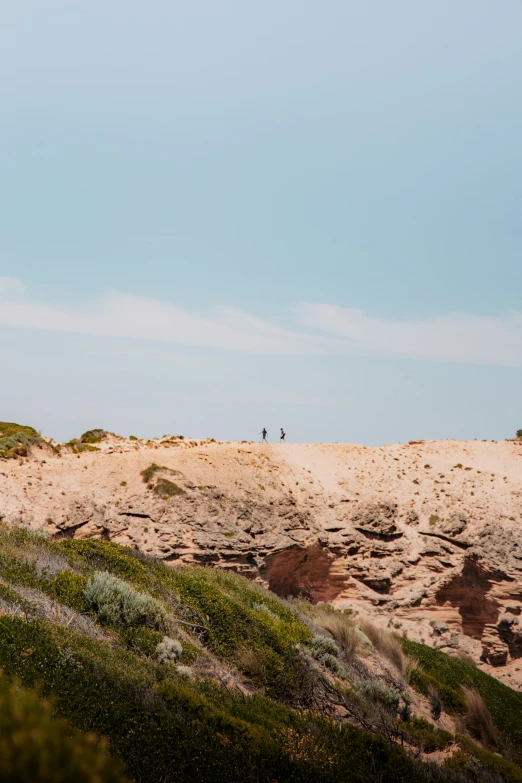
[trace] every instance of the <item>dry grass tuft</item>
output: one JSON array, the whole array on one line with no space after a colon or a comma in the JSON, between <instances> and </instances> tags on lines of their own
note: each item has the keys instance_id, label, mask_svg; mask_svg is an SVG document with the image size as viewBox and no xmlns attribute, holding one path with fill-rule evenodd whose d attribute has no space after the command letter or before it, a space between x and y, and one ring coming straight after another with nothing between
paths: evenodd
<instances>
[{"instance_id":1,"label":"dry grass tuft","mask_svg":"<svg viewBox=\"0 0 522 783\"><path fill-rule=\"evenodd\" d=\"M477 665L476 662L471 655L466 652L462 650L457 650L455 654L457 658L458 658L464 662L474 666L476 669Z\"/></svg>"},{"instance_id":2,"label":"dry grass tuft","mask_svg":"<svg viewBox=\"0 0 522 783\"><path fill-rule=\"evenodd\" d=\"M342 656L346 662L353 660L360 648L360 637L354 624L347 615L339 614L334 614L327 612L316 613L314 620L315 624L329 633L337 643L340 649Z\"/></svg>"},{"instance_id":3,"label":"dry grass tuft","mask_svg":"<svg viewBox=\"0 0 522 783\"><path fill-rule=\"evenodd\" d=\"M492 749L496 748L498 739L498 734L488 709L481 695L477 690L469 688L463 688L463 692L466 705L466 712L463 719L464 726L470 735L488 749Z\"/></svg>"},{"instance_id":4,"label":"dry grass tuft","mask_svg":"<svg viewBox=\"0 0 522 783\"><path fill-rule=\"evenodd\" d=\"M392 663L399 672L403 675L406 680L410 678L412 673L419 665L417 660L405 654L398 637L391 633L385 629L381 628L366 620L360 623L361 629L379 652Z\"/></svg>"},{"instance_id":5,"label":"dry grass tuft","mask_svg":"<svg viewBox=\"0 0 522 783\"><path fill-rule=\"evenodd\" d=\"M236 654L236 661L238 668L242 671L249 677L261 683L265 683L267 674L265 665L256 652L252 649L248 647L241 647Z\"/></svg>"},{"instance_id":6,"label":"dry grass tuft","mask_svg":"<svg viewBox=\"0 0 522 783\"><path fill-rule=\"evenodd\" d=\"M409 682L413 673L420 668L420 664L417 658L403 653L402 673L406 681Z\"/></svg>"}]
</instances>

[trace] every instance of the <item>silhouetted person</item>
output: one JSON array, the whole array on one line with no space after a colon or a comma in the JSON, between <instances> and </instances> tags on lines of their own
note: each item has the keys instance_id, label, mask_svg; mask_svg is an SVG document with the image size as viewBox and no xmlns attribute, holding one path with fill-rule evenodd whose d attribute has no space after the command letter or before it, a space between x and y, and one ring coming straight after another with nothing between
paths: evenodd
<instances>
[{"instance_id":1,"label":"silhouetted person","mask_svg":"<svg viewBox=\"0 0 522 783\"><path fill-rule=\"evenodd\" d=\"M262 442L268 443L267 442L267 432L266 428L263 428L262 433Z\"/></svg>"},{"instance_id":2,"label":"silhouetted person","mask_svg":"<svg viewBox=\"0 0 522 783\"><path fill-rule=\"evenodd\" d=\"M286 434L283 429L284 428L281 428L280 433L280 442L285 442Z\"/></svg>"}]
</instances>

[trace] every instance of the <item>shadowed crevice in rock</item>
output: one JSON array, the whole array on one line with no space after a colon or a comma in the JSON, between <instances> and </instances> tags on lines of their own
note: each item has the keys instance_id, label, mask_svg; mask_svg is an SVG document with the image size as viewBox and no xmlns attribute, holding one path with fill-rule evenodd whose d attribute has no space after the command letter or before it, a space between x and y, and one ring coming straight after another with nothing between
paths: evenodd
<instances>
[{"instance_id":1,"label":"shadowed crevice in rock","mask_svg":"<svg viewBox=\"0 0 522 783\"><path fill-rule=\"evenodd\" d=\"M384 574L382 575L371 575L359 576L355 575L353 576L374 591L381 594L389 594L391 589L392 583L391 576Z\"/></svg>"},{"instance_id":2,"label":"shadowed crevice in rock","mask_svg":"<svg viewBox=\"0 0 522 783\"><path fill-rule=\"evenodd\" d=\"M392 541L402 537L404 533L399 532L387 534L371 531L361 527L355 526L355 529L362 533L365 537L372 540L387 541Z\"/></svg>"},{"instance_id":3,"label":"shadowed crevice in rock","mask_svg":"<svg viewBox=\"0 0 522 783\"><path fill-rule=\"evenodd\" d=\"M59 530L53 537L56 540L60 540L71 539L75 537L77 531L83 527L89 524L90 520L88 520L69 526Z\"/></svg>"},{"instance_id":4,"label":"shadowed crevice in rock","mask_svg":"<svg viewBox=\"0 0 522 783\"><path fill-rule=\"evenodd\" d=\"M397 528L396 521L398 509L397 503L380 501L362 504L351 518L355 528L366 537L370 539L385 541L390 541L403 536L403 532Z\"/></svg>"},{"instance_id":5,"label":"shadowed crevice in rock","mask_svg":"<svg viewBox=\"0 0 522 783\"><path fill-rule=\"evenodd\" d=\"M472 546L472 544L467 542L461 541L450 537L446 535L429 531L421 530L422 535L437 538L444 541L449 543L454 546L458 548L466 550Z\"/></svg>"},{"instance_id":6,"label":"shadowed crevice in rock","mask_svg":"<svg viewBox=\"0 0 522 783\"><path fill-rule=\"evenodd\" d=\"M488 596L494 582L508 581L514 581L504 573L496 570L487 570L474 555L465 559L462 571L439 589L436 595L436 603L440 606L446 603L457 608L461 617L463 633L478 640L482 638L486 625L496 625L500 612L500 605L496 600Z\"/></svg>"},{"instance_id":7,"label":"shadowed crevice in rock","mask_svg":"<svg viewBox=\"0 0 522 783\"><path fill-rule=\"evenodd\" d=\"M261 570L261 574L273 592L282 597L297 596L302 595L314 601L333 601L345 588L347 580L346 576L331 573L334 558L323 548L319 546L313 546L308 548L292 547L267 556L264 565Z\"/></svg>"}]
</instances>

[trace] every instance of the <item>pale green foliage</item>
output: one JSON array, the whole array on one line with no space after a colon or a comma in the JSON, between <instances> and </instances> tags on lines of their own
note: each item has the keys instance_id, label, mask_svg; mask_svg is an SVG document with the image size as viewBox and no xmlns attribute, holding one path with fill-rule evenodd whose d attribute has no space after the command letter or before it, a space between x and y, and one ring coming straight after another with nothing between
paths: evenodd
<instances>
[{"instance_id":1,"label":"pale green foliage","mask_svg":"<svg viewBox=\"0 0 522 783\"><path fill-rule=\"evenodd\" d=\"M356 687L356 691L360 697L367 701L377 702L397 713L401 699L401 694L397 688L386 684L383 680L376 678L372 678L359 683Z\"/></svg>"},{"instance_id":2,"label":"pale green foliage","mask_svg":"<svg viewBox=\"0 0 522 783\"><path fill-rule=\"evenodd\" d=\"M96 572L86 585L85 592L85 597L96 613L100 621L111 625L122 626L129 626L144 625L159 628L164 626L166 618L166 612L159 602L150 596L137 592L125 582L105 572Z\"/></svg>"},{"instance_id":3,"label":"pale green foliage","mask_svg":"<svg viewBox=\"0 0 522 783\"><path fill-rule=\"evenodd\" d=\"M344 677L345 673L344 669L338 659L340 650L335 641L329 637L317 634L313 638L309 645L312 656L327 668L334 674L339 677Z\"/></svg>"},{"instance_id":4,"label":"pale green foliage","mask_svg":"<svg viewBox=\"0 0 522 783\"><path fill-rule=\"evenodd\" d=\"M309 645L311 649L313 657L320 661L324 655L329 654L337 657L339 654L339 648L332 638L322 635L316 634L313 638Z\"/></svg>"},{"instance_id":5,"label":"pale green foliage","mask_svg":"<svg viewBox=\"0 0 522 783\"><path fill-rule=\"evenodd\" d=\"M257 612L262 612L273 620L279 621L280 619L269 607L262 603L258 603L253 605L253 610Z\"/></svg>"},{"instance_id":6,"label":"pale green foliage","mask_svg":"<svg viewBox=\"0 0 522 783\"><path fill-rule=\"evenodd\" d=\"M191 668L191 667L184 665L177 665L176 668L177 672L183 676L190 678L194 677L193 676L193 672Z\"/></svg>"},{"instance_id":7,"label":"pale green foliage","mask_svg":"<svg viewBox=\"0 0 522 783\"><path fill-rule=\"evenodd\" d=\"M320 658L321 663L335 675L340 678L345 677L345 671L343 667L337 658L333 654L327 653Z\"/></svg>"},{"instance_id":8,"label":"pale green foliage","mask_svg":"<svg viewBox=\"0 0 522 783\"><path fill-rule=\"evenodd\" d=\"M160 663L174 662L182 656L182 646L179 641L166 636L162 640L156 647L156 655Z\"/></svg>"},{"instance_id":9,"label":"pale green foliage","mask_svg":"<svg viewBox=\"0 0 522 783\"><path fill-rule=\"evenodd\" d=\"M14 423L0 422L0 458L6 458L20 456L26 456L28 449L32 444L42 442L39 434L31 427L20 425Z\"/></svg>"}]
</instances>

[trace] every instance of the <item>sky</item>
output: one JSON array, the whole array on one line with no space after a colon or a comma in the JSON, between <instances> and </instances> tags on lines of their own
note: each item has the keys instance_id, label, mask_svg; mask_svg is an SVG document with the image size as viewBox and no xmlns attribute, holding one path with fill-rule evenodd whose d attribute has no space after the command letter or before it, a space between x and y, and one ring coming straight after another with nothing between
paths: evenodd
<instances>
[{"instance_id":1,"label":"sky","mask_svg":"<svg viewBox=\"0 0 522 783\"><path fill-rule=\"evenodd\" d=\"M256 439L264 426L273 442L282 426L291 442L357 442L371 445L434 438L503 439L522 427L522 104L520 100L522 5L519 0L446 2L326 0L200 1L0 0L0 343L4 372L0 390L0 419L30 424L61 441L95 427L144 438L167 433L232 440Z\"/></svg>"}]
</instances>

